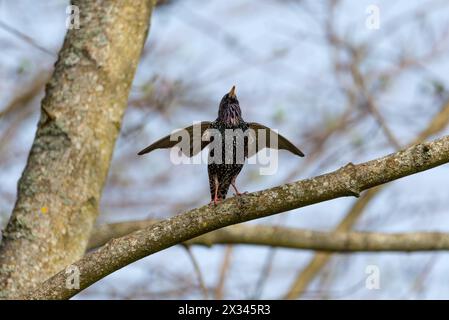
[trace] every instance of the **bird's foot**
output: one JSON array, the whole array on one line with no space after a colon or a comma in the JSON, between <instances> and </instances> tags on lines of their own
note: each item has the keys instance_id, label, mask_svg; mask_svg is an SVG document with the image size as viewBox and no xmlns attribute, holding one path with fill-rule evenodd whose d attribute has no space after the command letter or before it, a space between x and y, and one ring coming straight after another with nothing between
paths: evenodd
<instances>
[{"instance_id":1,"label":"bird's foot","mask_svg":"<svg viewBox=\"0 0 449 320\"><path fill-rule=\"evenodd\" d=\"M209 203L209 206L215 206L220 203L223 199L216 197Z\"/></svg>"},{"instance_id":2,"label":"bird's foot","mask_svg":"<svg viewBox=\"0 0 449 320\"><path fill-rule=\"evenodd\" d=\"M235 177L234 179L231 183L232 188L233 186L234 192L235 190L234 196L240 196L244 195L248 193L247 191L243 192L244 193L239 192L235 184Z\"/></svg>"}]
</instances>

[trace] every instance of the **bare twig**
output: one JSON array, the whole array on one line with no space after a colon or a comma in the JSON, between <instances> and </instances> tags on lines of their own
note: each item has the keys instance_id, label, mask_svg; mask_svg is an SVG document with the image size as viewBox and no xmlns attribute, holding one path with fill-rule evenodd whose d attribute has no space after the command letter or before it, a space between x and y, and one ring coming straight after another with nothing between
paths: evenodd
<instances>
[{"instance_id":1,"label":"bare twig","mask_svg":"<svg viewBox=\"0 0 449 320\"><path fill-rule=\"evenodd\" d=\"M32 38L18 30L2 21L0 21L0 28L19 38L35 48L53 57L57 57L55 53L40 45Z\"/></svg>"},{"instance_id":2,"label":"bare twig","mask_svg":"<svg viewBox=\"0 0 449 320\"><path fill-rule=\"evenodd\" d=\"M231 259L233 251L233 246L229 245L228 245L225 250L224 258L221 266L219 279L215 290L215 299L220 300L222 300L224 296L224 291L226 278L231 264Z\"/></svg>"},{"instance_id":3,"label":"bare twig","mask_svg":"<svg viewBox=\"0 0 449 320\"><path fill-rule=\"evenodd\" d=\"M201 270L197 261L189 245L184 245L184 249L185 248L190 260L191 260L195 272L197 276L198 282L202 291L203 291L204 298L208 301L209 297L208 291L203 278Z\"/></svg>"}]
</instances>

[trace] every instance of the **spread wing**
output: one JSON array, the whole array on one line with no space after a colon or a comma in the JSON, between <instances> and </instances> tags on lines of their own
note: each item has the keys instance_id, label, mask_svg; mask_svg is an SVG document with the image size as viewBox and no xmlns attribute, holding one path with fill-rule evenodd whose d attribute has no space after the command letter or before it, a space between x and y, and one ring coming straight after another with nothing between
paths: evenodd
<instances>
[{"instance_id":1,"label":"spread wing","mask_svg":"<svg viewBox=\"0 0 449 320\"><path fill-rule=\"evenodd\" d=\"M142 155L150 152L157 149L162 149L171 148L178 145L185 156L191 157L199 153L210 141L203 141L202 136L210 126L211 122L207 121L204 121L193 125L173 132L173 133L162 138L140 151L137 155ZM186 141L189 144L185 144Z\"/></svg>"},{"instance_id":2,"label":"spread wing","mask_svg":"<svg viewBox=\"0 0 449 320\"><path fill-rule=\"evenodd\" d=\"M259 151L266 147L271 148L281 149L289 151L298 156L302 157L305 155L297 147L284 137L267 127L258 123L253 122L249 123L250 131L250 136L248 140L248 157L255 155ZM259 141L259 138L264 136L265 134L265 144L263 141ZM272 143L271 138L274 138ZM276 144L276 139L277 141L277 147Z\"/></svg>"}]
</instances>

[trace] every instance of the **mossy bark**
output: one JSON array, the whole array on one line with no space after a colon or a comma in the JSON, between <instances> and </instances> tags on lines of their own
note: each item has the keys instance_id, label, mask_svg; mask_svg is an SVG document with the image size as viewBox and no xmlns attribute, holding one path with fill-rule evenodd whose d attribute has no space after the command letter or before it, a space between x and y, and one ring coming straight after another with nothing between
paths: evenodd
<instances>
[{"instance_id":1,"label":"mossy bark","mask_svg":"<svg viewBox=\"0 0 449 320\"><path fill-rule=\"evenodd\" d=\"M51 79L46 87L46 93L41 105L41 114L35 138L23 173L18 185L18 197L11 218L4 232L0 250L0 293L2 297L10 298L35 287L61 269L83 256L98 210L98 205L110 162L116 138L119 132L130 88L146 37L153 3L146 0L128 0L106 1L76 0L72 4L78 6L80 14L80 29L72 29L68 31Z\"/></svg>"}]
</instances>

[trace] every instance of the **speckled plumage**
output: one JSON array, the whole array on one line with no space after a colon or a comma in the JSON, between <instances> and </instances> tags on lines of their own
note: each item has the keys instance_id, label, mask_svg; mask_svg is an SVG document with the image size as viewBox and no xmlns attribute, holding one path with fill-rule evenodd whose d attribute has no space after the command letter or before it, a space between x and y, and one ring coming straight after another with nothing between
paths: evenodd
<instances>
[{"instance_id":1,"label":"speckled plumage","mask_svg":"<svg viewBox=\"0 0 449 320\"><path fill-rule=\"evenodd\" d=\"M237 142L240 140L233 136L232 144L226 143L225 130L232 131L230 130L241 129L244 133L250 126L243 120L241 110L235 92L234 86L229 93L225 94L220 102L217 119L211 123L210 128L218 130L221 136L222 153L218 163L214 163L214 149L210 150L209 156L208 169L209 181L211 197L211 201L216 202L225 199L231 183L238 195L239 193L235 186L235 180L243 167L243 163L239 162L237 158ZM232 159L231 163L226 163L226 154L232 155ZM242 139L241 141L248 141Z\"/></svg>"},{"instance_id":2,"label":"speckled plumage","mask_svg":"<svg viewBox=\"0 0 449 320\"><path fill-rule=\"evenodd\" d=\"M217 119L213 122L205 121L195 125L184 128L176 132L188 133L190 140L190 148L185 148L180 150L187 156L192 157L202 150L207 145L212 146L209 152L208 165L208 170L211 199L214 204L226 198L230 186L233 186L237 195L241 195L235 185L235 180L242 169L246 158L251 156L266 147L287 150L300 157L305 156L297 147L281 135L267 127L255 122L245 122L242 117L241 110L235 92L235 86L233 86L229 93L225 94L220 102ZM171 148L177 145L178 141L171 139L171 134L162 138L140 151L138 154L142 155L157 149ZM232 139L232 144L228 141L230 136L226 137L228 129L231 129ZM259 141L259 134L265 134L265 141ZM194 136L195 128L200 130L200 135ZM221 148L219 147L218 141L214 141L214 137L221 140ZM214 155L214 152L221 149L221 154ZM203 139L207 131L209 139ZM251 134L252 140L248 139ZM200 146L195 149L194 145ZM201 138L201 141L194 140ZM273 141L278 142L273 145Z\"/></svg>"},{"instance_id":3,"label":"speckled plumage","mask_svg":"<svg viewBox=\"0 0 449 320\"><path fill-rule=\"evenodd\" d=\"M213 162L214 154L214 150L210 150L209 157L208 170L211 200L216 202L225 199L231 183L234 184L235 179L243 168L243 163L239 163L237 160L237 146L236 146L238 139L234 138L232 141L232 145L225 143L225 129L242 129L243 133L249 128L248 124L242 119L229 118L226 120L219 118L211 123L210 129L216 129L221 133L222 147L221 162L217 163ZM225 158L227 153L232 154L232 163L226 163Z\"/></svg>"}]
</instances>

